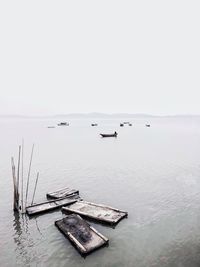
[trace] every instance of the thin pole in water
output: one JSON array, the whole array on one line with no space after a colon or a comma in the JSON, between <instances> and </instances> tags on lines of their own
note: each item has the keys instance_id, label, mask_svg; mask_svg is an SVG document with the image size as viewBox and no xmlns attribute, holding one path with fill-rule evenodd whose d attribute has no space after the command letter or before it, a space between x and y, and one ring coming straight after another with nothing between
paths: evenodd
<instances>
[{"instance_id":1,"label":"thin pole in water","mask_svg":"<svg viewBox=\"0 0 200 267\"><path fill-rule=\"evenodd\" d=\"M18 162L17 175L17 190L19 193L19 180L20 166L21 150L21 146L19 146Z\"/></svg>"},{"instance_id":2,"label":"thin pole in water","mask_svg":"<svg viewBox=\"0 0 200 267\"><path fill-rule=\"evenodd\" d=\"M39 172L37 172L37 178L36 179L34 191L32 200L31 205L33 205L33 203L35 195L37 184L39 176Z\"/></svg>"},{"instance_id":3,"label":"thin pole in water","mask_svg":"<svg viewBox=\"0 0 200 267\"><path fill-rule=\"evenodd\" d=\"M32 148L30 161L28 173L27 181L26 192L25 207L26 208L27 203L28 191L29 185L30 175L32 160L34 147L34 143L32 147Z\"/></svg>"},{"instance_id":4,"label":"thin pole in water","mask_svg":"<svg viewBox=\"0 0 200 267\"><path fill-rule=\"evenodd\" d=\"M19 207L19 202L18 204L19 200L19 197L17 189L17 184L15 172L14 158L12 156L11 160L12 170L13 179L14 193L14 200L13 207L14 211L18 211Z\"/></svg>"},{"instance_id":5,"label":"thin pole in water","mask_svg":"<svg viewBox=\"0 0 200 267\"><path fill-rule=\"evenodd\" d=\"M22 154L21 167L22 165L21 172L21 203L22 213L24 213L23 197L23 168L24 154L24 141L22 138Z\"/></svg>"}]
</instances>

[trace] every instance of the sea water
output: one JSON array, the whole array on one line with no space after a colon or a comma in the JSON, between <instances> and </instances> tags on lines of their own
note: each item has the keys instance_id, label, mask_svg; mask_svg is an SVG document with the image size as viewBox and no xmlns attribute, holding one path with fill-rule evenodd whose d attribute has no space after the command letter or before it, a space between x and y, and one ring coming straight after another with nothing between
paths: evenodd
<instances>
[{"instance_id":1,"label":"sea water","mask_svg":"<svg viewBox=\"0 0 200 267\"><path fill-rule=\"evenodd\" d=\"M168 266L195 267L200 265L200 120L196 118L178 118L116 119L111 120L105 119L74 119L69 120L70 126L57 126L62 119L2 119L0 121L0 215L0 266L6 267L19 266L63 266L72 267L76 266L93 267L164 267ZM98 250L85 258L81 257L74 247L58 230L54 225L54 221L63 217L61 210L30 218L13 213L13 188L11 164L11 156L15 157L15 164L17 168L18 147L24 139L24 183L26 184L29 163L32 144L35 144L27 203L31 203L37 171L39 171L39 178L34 202L41 202L46 200L46 193L67 186L71 188L79 189L80 195L84 200L104 204L128 211L128 218L123 220L114 228L90 222L95 228L109 239L109 246ZM110 133L118 131L118 138L101 138L99 133ZM129 120L134 125L121 127L119 123ZM90 127L93 122L98 123L98 127ZM146 123L152 124L150 128L145 127ZM55 128L46 128L49 126L56 126Z\"/></svg>"}]
</instances>

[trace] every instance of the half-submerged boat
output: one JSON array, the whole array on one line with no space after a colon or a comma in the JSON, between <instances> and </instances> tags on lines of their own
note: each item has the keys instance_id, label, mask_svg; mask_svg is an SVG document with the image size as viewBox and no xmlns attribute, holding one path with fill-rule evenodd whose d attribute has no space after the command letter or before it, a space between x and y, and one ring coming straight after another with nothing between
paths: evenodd
<instances>
[{"instance_id":1,"label":"half-submerged boat","mask_svg":"<svg viewBox=\"0 0 200 267\"><path fill-rule=\"evenodd\" d=\"M99 134L103 137L117 137L118 133L116 132L112 133L114 134Z\"/></svg>"},{"instance_id":2,"label":"half-submerged boat","mask_svg":"<svg viewBox=\"0 0 200 267\"><path fill-rule=\"evenodd\" d=\"M93 227L84 220L78 215L74 214L70 215L69 215L62 219L55 221L55 224L58 228L71 242L82 255L86 255L99 248L104 246L109 243L108 242L108 238L104 236L100 233Z\"/></svg>"},{"instance_id":3,"label":"half-submerged boat","mask_svg":"<svg viewBox=\"0 0 200 267\"><path fill-rule=\"evenodd\" d=\"M69 126L69 123L65 122L61 122L56 125L60 126Z\"/></svg>"}]
</instances>

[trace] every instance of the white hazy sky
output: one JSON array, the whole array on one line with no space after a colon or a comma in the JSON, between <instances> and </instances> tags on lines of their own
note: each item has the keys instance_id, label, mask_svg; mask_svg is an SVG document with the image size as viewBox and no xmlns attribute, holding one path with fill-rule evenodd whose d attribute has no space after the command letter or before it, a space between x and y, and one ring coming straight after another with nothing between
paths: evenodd
<instances>
[{"instance_id":1,"label":"white hazy sky","mask_svg":"<svg viewBox=\"0 0 200 267\"><path fill-rule=\"evenodd\" d=\"M161 114L200 114L200 1L170 0L166 1L162 0L112 1L107 0L55 1L48 0L20 1L6 1L0 1L0 114L15 114L40 115L80 112L106 112L111 113L120 112Z\"/></svg>"}]
</instances>

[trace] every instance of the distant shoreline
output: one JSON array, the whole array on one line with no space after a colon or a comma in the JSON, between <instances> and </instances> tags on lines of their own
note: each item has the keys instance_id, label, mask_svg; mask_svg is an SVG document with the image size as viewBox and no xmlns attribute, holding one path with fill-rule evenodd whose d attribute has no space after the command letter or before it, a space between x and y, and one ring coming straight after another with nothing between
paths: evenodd
<instances>
[{"instance_id":1,"label":"distant shoreline","mask_svg":"<svg viewBox=\"0 0 200 267\"><path fill-rule=\"evenodd\" d=\"M143 114L139 114L119 113L107 114L105 113L72 113L68 114L62 114L52 115L40 116L36 116L26 115L28 116L22 115L0 115L0 119L120 119L127 118L134 119L138 119L149 118L147 119L154 118L200 118L200 115L189 115L185 114L175 115L157 115Z\"/></svg>"}]
</instances>

